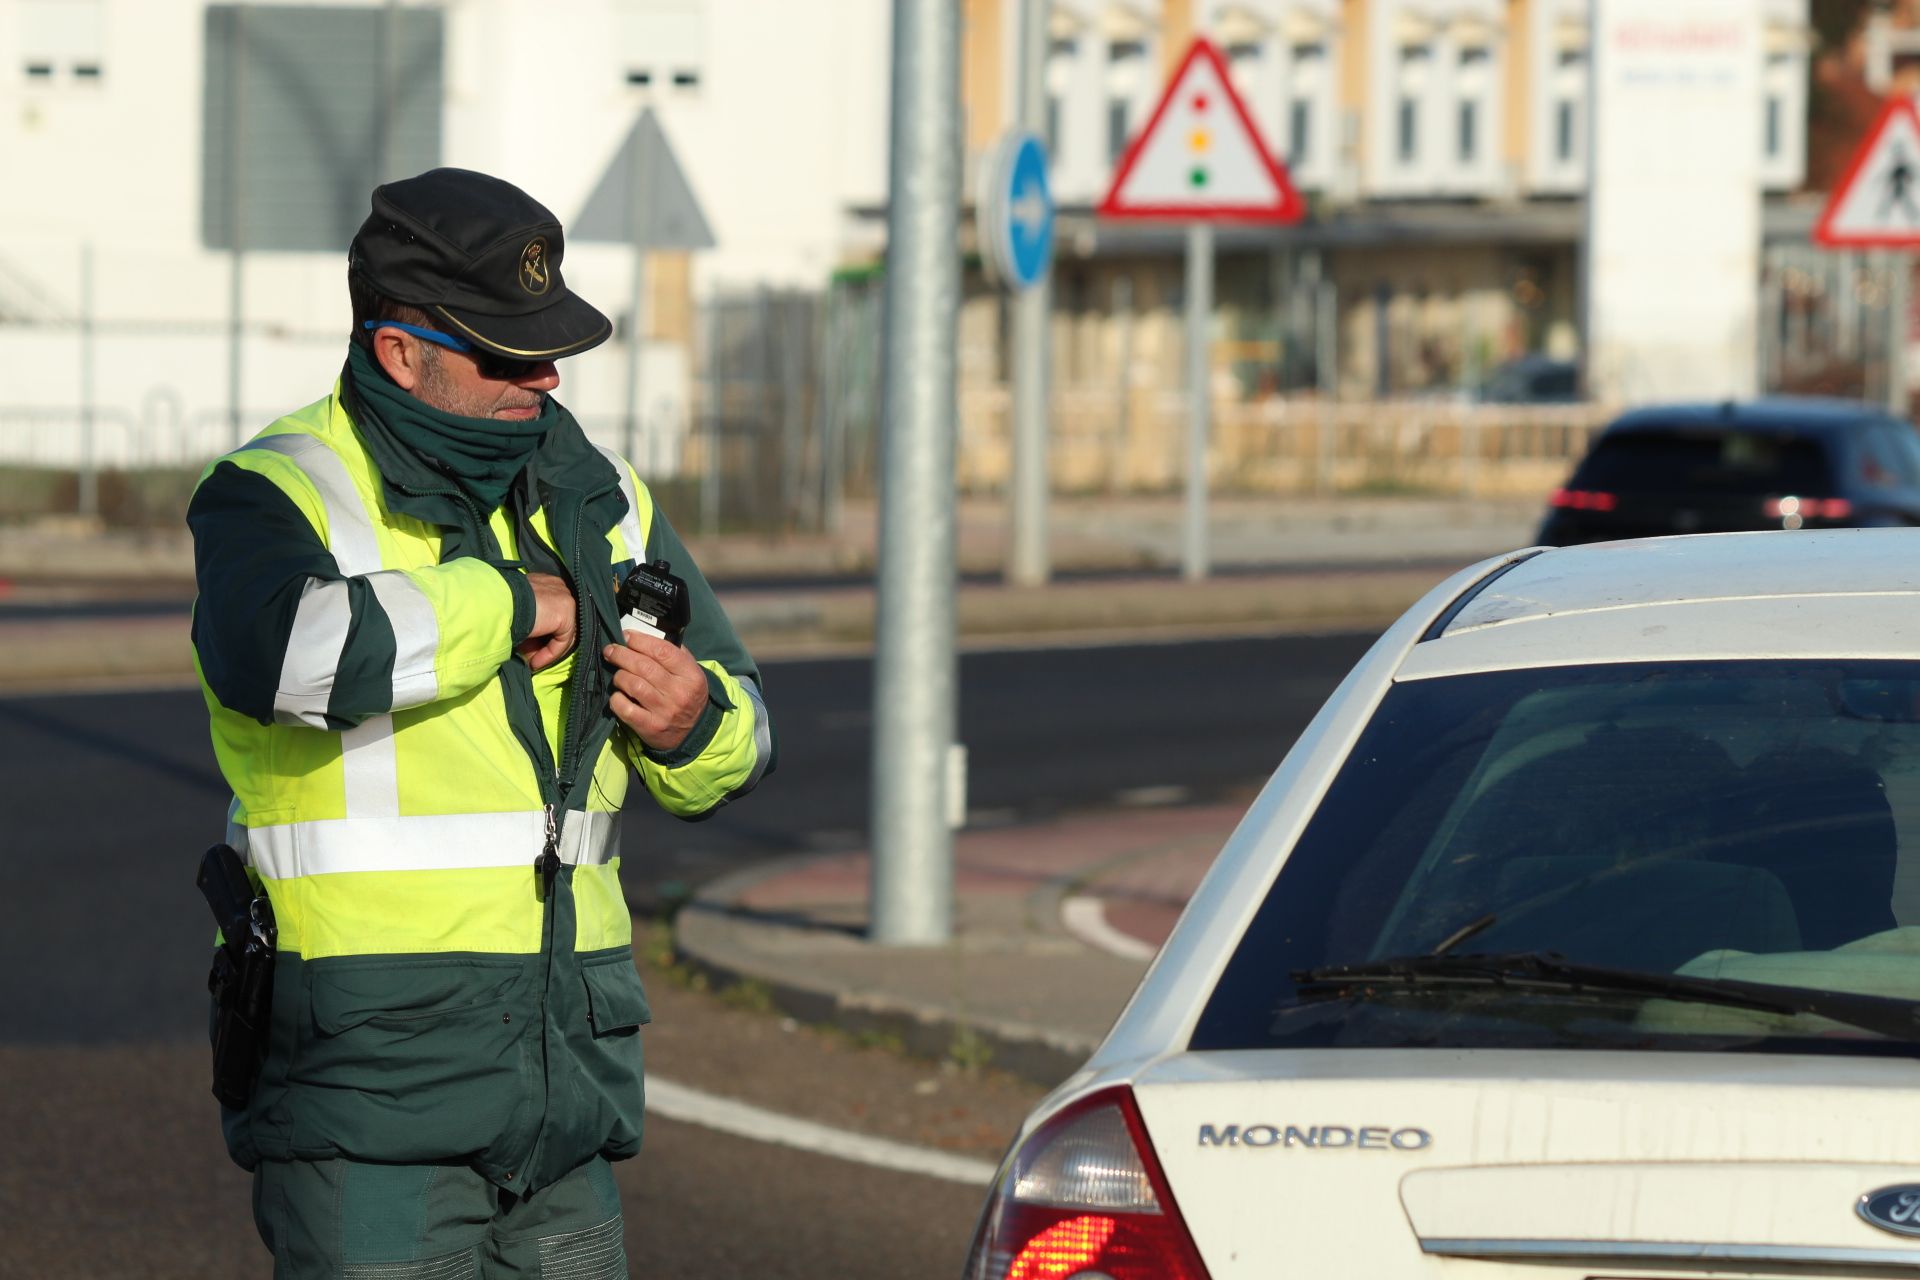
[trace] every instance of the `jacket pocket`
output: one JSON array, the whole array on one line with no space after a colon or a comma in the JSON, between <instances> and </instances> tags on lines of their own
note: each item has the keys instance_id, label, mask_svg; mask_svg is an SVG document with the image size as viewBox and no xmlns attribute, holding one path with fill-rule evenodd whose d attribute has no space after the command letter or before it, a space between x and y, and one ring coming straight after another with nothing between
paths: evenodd
<instances>
[{"instance_id":1,"label":"jacket pocket","mask_svg":"<svg viewBox=\"0 0 1920 1280\"><path fill-rule=\"evenodd\" d=\"M470 955L458 957L391 957L317 962L302 974L301 1032L287 1067L295 1158L344 1157L383 1163L475 1162L517 1172L537 1120L538 1079L525 1041L539 1045L538 989L529 959Z\"/></svg>"},{"instance_id":2,"label":"jacket pocket","mask_svg":"<svg viewBox=\"0 0 1920 1280\"><path fill-rule=\"evenodd\" d=\"M406 1028L495 1005L504 999L525 968L521 960L496 961L464 957L457 959L431 960L415 959L397 963L390 959L373 964L329 964L311 969L310 999L314 1026L324 1036L337 1035L363 1025Z\"/></svg>"},{"instance_id":3,"label":"jacket pocket","mask_svg":"<svg viewBox=\"0 0 1920 1280\"><path fill-rule=\"evenodd\" d=\"M651 1021L651 1014L641 981L629 954L624 951L609 960L582 965L582 977L586 988L591 1026L595 1038L621 1033L631 1033Z\"/></svg>"}]
</instances>

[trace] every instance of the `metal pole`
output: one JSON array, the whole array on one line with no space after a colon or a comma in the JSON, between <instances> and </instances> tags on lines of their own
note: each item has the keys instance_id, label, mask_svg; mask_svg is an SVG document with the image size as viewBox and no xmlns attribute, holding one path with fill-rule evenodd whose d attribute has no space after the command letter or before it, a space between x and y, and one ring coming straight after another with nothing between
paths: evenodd
<instances>
[{"instance_id":1,"label":"metal pole","mask_svg":"<svg viewBox=\"0 0 1920 1280\"><path fill-rule=\"evenodd\" d=\"M628 462L647 474L652 467L639 461L642 382L641 352L645 326L645 288L646 248L642 236L643 180L642 147L636 146L628 157L626 215L631 236L632 265L627 352L627 371L623 446Z\"/></svg>"},{"instance_id":2,"label":"metal pole","mask_svg":"<svg viewBox=\"0 0 1920 1280\"><path fill-rule=\"evenodd\" d=\"M81 246L79 335L80 339L80 454L78 478L78 512L83 518L98 515L98 462L95 450L96 398L95 364L94 247L90 241Z\"/></svg>"},{"instance_id":3,"label":"metal pole","mask_svg":"<svg viewBox=\"0 0 1920 1280\"><path fill-rule=\"evenodd\" d=\"M1316 370L1318 395L1316 400L1318 421L1315 492L1330 493L1334 488L1338 415L1338 310L1337 285L1332 278L1323 278L1316 293Z\"/></svg>"},{"instance_id":4,"label":"metal pole","mask_svg":"<svg viewBox=\"0 0 1920 1280\"><path fill-rule=\"evenodd\" d=\"M802 386L802 349L809 334L800 296L784 293L777 298L774 314L779 323L782 415L784 443L783 528L811 528L810 494L804 482L806 435Z\"/></svg>"},{"instance_id":5,"label":"metal pole","mask_svg":"<svg viewBox=\"0 0 1920 1280\"><path fill-rule=\"evenodd\" d=\"M1047 531L1049 487L1048 458L1050 367L1051 268L1036 282L1013 297L1012 399L1011 554L1005 571L1008 582L1019 585L1039 585L1049 580L1050 564ZM1051 0L1022 0L1017 118L1021 128L1033 134L1044 134L1046 105L1044 78Z\"/></svg>"},{"instance_id":6,"label":"metal pole","mask_svg":"<svg viewBox=\"0 0 1920 1280\"><path fill-rule=\"evenodd\" d=\"M1118 343L1119 356L1116 373L1116 415L1106 474L1107 492L1116 495L1124 483L1124 468L1130 431L1130 417L1134 354L1133 282L1129 275L1120 275L1113 281L1111 309L1119 324Z\"/></svg>"},{"instance_id":7,"label":"metal pole","mask_svg":"<svg viewBox=\"0 0 1920 1280\"><path fill-rule=\"evenodd\" d=\"M721 472L720 452L724 409L725 385L722 370L725 307L723 298L716 292L710 300L708 367L709 389L709 407L701 489L701 526L703 534L710 537L718 534Z\"/></svg>"},{"instance_id":8,"label":"metal pole","mask_svg":"<svg viewBox=\"0 0 1920 1280\"><path fill-rule=\"evenodd\" d=\"M641 353L644 328L645 290L645 250L639 242L636 229L635 242L632 247L632 264L627 357L625 409L623 429L623 448L627 460L645 475L651 471L650 461L642 463L639 454L642 386L641 371ZM636 163L630 167L636 172L640 166ZM630 202L629 209L638 207Z\"/></svg>"},{"instance_id":9,"label":"metal pole","mask_svg":"<svg viewBox=\"0 0 1920 1280\"><path fill-rule=\"evenodd\" d=\"M1759 365L1758 392L1762 395L1772 394L1781 384L1780 327L1782 312L1782 256L1777 249L1762 248L1761 294L1758 349Z\"/></svg>"},{"instance_id":10,"label":"metal pole","mask_svg":"<svg viewBox=\"0 0 1920 1280\"><path fill-rule=\"evenodd\" d=\"M227 173L230 244L229 335L229 418L233 445L238 448L246 439L241 406L243 390L244 248L245 235L244 200L241 167L244 161L243 135L245 116L244 82L248 52L245 37L246 5L236 5L232 20L232 63L229 85L227 148Z\"/></svg>"},{"instance_id":11,"label":"metal pole","mask_svg":"<svg viewBox=\"0 0 1920 1280\"><path fill-rule=\"evenodd\" d=\"M395 119L397 115L399 62L398 48L400 13L398 0L388 0L382 12L379 35L380 55L380 80L377 103L378 118L374 181L376 185L395 178Z\"/></svg>"},{"instance_id":12,"label":"metal pole","mask_svg":"<svg viewBox=\"0 0 1920 1280\"><path fill-rule=\"evenodd\" d=\"M892 946L946 943L952 931L952 834L948 822L950 755L956 722L954 473L960 169L958 6L949 0L894 0L881 499L875 669L874 785L872 807L871 940Z\"/></svg>"},{"instance_id":13,"label":"metal pole","mask_svg":"<svg viewBox=\"0 0 1920 1280\"><path fill-rule=\"evenodd\" d=\"M1904 251L1896 249L1888 252L1888 293L1887 405L1891 413L1902 419L1908 418L1911 412L1908 379L1905 367L1911 292L1910 261Z\"/></svg>"},{"instance_id":14,"label":"metal pole","mask_svg":"<svg viewBox=\"0 0 1920 1280\"><path fill-rule=\"evenodd\" d=\"M1209 328L1211 320L1214 246L1212 225L1197 221L1188 226L1186 246L1186 346L1189 405L1183 570L1186 580L1206 579L1209 571L1207 454L1210 429Z\"/></svg>"}]
</instances>

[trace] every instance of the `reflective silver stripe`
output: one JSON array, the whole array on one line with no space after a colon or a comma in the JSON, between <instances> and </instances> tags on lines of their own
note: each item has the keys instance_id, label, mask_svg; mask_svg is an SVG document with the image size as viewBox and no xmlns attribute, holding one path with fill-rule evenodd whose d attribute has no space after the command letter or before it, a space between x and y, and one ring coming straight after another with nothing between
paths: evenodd
<instances>
[{"instance_id":1,"label":"reflective silver stripe","mask_svg":"<svg viewBox=\"0 0 1920 1280\"><path fill-rule=\"evenodd\" d=\"M756 682L749 677L738 677L738 682L750 701L754 717L754 739L755 761L749 776L731 795L738 797L753 789L760 780L766 769L772 751L770 724L767 711Z\"/></svg>"},{"instance_id":2,"label":"reflective silver stripe","mask_svg":"<svg viewBox=\"0 0 1920 1280\"><path fill-rule=\"evenodd\" d=\"M314 486L327 513L328 546L339 571L348 577L364 577L392 623L397 645L391 706L414 706L431 700L438 687L433 665L438 642L437 617L412 581L397 571L384 572L375 528L366 503L339 456L314 436L293 433L260 437L243 446L277 452L293 461ZM277 721L327 729L325 710L352 617L348 583L314 581L305 586L285 658L276 708ZM373 716L340 734L346 809L350 819L394 819L398 814L398 772L391 715ZM423 635L427 649L425 682L431 686L427 696L401 701L403 669L409 696L418 693L422 685L418 654ZM306 630L308 601L315 600L314 632ZM332 632L318 627L338 627L337 642Z\"/></svg>"},{"instance_id":3,"label":"reflective silver stripe","mask_svg":"<svg viewBox=\"0 0 1920 1280\"><path fill-rule=\"evenodd\" d=\"M224 837L225 843L235 850L243 862L250 861L247 840L248 828L238 820L243 809L236 795L230 800Z\"/></svg>"},{"instance_id":4,"label":"reflective silver stripe","mask_svg":"<svg viewBox=\"0 0 1920 1280\"><path fill-rule=\"evenodd\" d=\"M377 572L382 566L376 534L366 510L366 505L340 458L325 444L311 435L291 433L256 438L241 448L277 452L292 460L313 484L327 512L329 548L341 573L350 577Z\"/></svg>"},{"instance_id":5,"label":"reflective silver stripe","mask_svg":"<svg viewBox=\"0 0 1920 1280\"><path fill-rule=\"evenodd\" d=\"M351 820L397 818L399 814L397 754L393 739L393 721L391 715L372 716L340 733L346 814Z\"/></svg>"},{"instance_id":6,"label":"reflective silver stripe","mask_svg":"<svg viewBox=\"0 0 1920 1280\"><path fill-rule=\"evenodd\" d=\"M476 1280L481 1275L478 1246L474 1246L457 1252L421 1260L390 1263L370 1263L344 1264L340 1272L341 1280Z\"/></svg>"},{"instance_id":7,"label":"reflective silver stripe","mask_svg":"<svg viewBox=\"0 0 1920 1280\"><path fill-rule=\"evenodd\" d=\"M437 698L438 688L436 665L439 635L437 616L431 603L410 576L397 569L369 574L366 580L388 617L396 642L392 681L392 709L398 709L429 704Z\"/></svg>"},{"instance_id":8,"label":"reflective silver stripe","mask_svg":"<svg viewBox=\"0 0 1920 1280\"><path fill-rule=\"evenodd\" d=\"M251 863L264 876L274 879L347 872L444 870L533 865L543 849L544 814L539 811L323 820L251 828L247 835ZM558 853L562 861L578 865L602 865L619 855L619 814L574 811L567 816Z\"/></svg>"},{"instance_id":9,"label":"reflective silver stripe","mask_svg":"<svg viewBox=\"0 0 1920 1280\"><path fill-rule=\"evenodd\" d=\"M326 713L333 684L352 621L349 586L345 580L324 581L309 578L302 588L274 699L275 720L280 723L327 729Z\"/></svg>"},{"instance_id":10,"label":"reflective silver stripe","mask_svg":"<svg viewBox=\"0 0 1920 1280\"><path fill-rule=\"evenodd\" d=\"M540 1280L622 1280L630 1274L625 1248L622 1217L616 1216L595 1227L546 1237L538 1240Z\"/></svg>"},{"instance_id":11,"label":"reflective silver stripe","mask_svg":"<svg viewBox=\"0 0 1920 1280\"><path fill-rule=\"evenodd\" d=\"M630 469L624 459L611 449L595 445L614 467L618 476L621 491L627 502L627 511L617 526L627 546L628 556L637 563L646 563L645 539L638 520L639 504Z\"/></svg>"}]
</instances>

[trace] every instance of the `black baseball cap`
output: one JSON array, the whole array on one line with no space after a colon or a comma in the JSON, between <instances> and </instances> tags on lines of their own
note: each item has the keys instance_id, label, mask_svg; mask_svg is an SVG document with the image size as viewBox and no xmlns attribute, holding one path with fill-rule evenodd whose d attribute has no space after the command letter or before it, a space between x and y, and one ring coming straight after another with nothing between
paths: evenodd
<instances>
[{"instance_id":1,"label":"black baseball cap","mask_svg":"<svg viewBox=\"0 0 1920 1280\"><path fill-rule=\"evenodd\" d=\"M451 334L493 353L520 359L552 359L584 352L609 338L613 326L604 314L566 287L560 268L565 244L560 222L549 210L509 182L471 170L441 168L379 186L372 193L370 213L349 248L349 274L384 297L423 309Z\"/></svg>"}]
</instances>

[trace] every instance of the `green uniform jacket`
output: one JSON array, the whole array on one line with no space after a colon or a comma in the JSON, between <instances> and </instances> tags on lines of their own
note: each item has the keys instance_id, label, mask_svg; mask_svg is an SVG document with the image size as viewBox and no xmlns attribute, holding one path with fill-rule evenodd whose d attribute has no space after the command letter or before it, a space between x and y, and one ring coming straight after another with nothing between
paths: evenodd
<instances>
[{"instance_id":1,"label":"green uniform jacket","mask_svg":"<svg viewBox=\"0 0 1920 1280\"><path fill-rule=\"evenodd\" d=\"M342 1158L377 1162L469 1163L502 1188L523 1194L553 1182L597 1153L623 1159L639 1149L643 1100L639 1028L650 1016L631 953L631 922L619 884L619 813L632 773L667 811L694 820L750 789L773 764L774 746L755 667L678 539L626 462L589 444L570 418L551 431L505 506L484 516L484 546L451 548L447 503L466 500L427 470L382 476L336 391L212 464L189 505L198 583L192 635L219 764L234 796L227 835L271 898L280 930L269 1053L248 1108L224 1116L236 1161ZM607 710L611 673L598 654L618 633L612 584L636 558L666 558L689 585L693 618L684 642L708 673L709 702L691 736L671 754L647 751ZM567 659L535 675L511 650L530 632L535 608L525 568L566 575L580 603L580 643Z\"/></svg>"}]
</instances>

